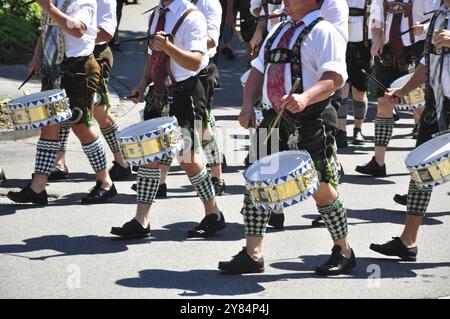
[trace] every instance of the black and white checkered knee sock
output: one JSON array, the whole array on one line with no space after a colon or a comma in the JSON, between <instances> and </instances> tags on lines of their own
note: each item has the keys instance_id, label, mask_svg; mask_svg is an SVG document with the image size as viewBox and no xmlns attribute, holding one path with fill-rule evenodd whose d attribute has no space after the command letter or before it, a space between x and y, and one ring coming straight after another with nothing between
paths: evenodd
<instances>
[{"instance_id":1,"label":"black and white checkered knee sock","mask_svg":"<svg viewBox=\"0 0 450 319\"><path fill-rule=\"evenodd\" d=\"M348 235L347 217L347 213L346 208L342 200L339 196L336 200L330 204L326 206L317 206L323 220L326 225L329 232L331 236L334 241L341 239Z\"/></svg>"},{"instance_id":2,"label":"black and white checkered knee sock","mask_svg":"<svg viewBox=\"0 0 450 319\"><path fill-rule=\"evenodd\" d=\"M215 193L214 186L211 180L210 174L208 172L204 166L203 170L196 175L191 177L189 177L189 179L191 183L195 188L197 192L198 196L199 196L203 203L205 203L209 202L215 198Z\"/></svg>"},{"instance_id":3,"label":"black and white checkered knee sock","mask_svg":"<svg viewBox=\"0 0 450 319\"><path fill-rule=\"evenodd\" d=\"M60 148L59 141L47 140L40 139L37 144L36 150L35 167L35 171L33 171L37 174L41 174L49 176L55 166L55 162L57 154Z\"/></svg>"},{"instance_id":4,"label":"black and white checkered knee sock","mask_svg":"<svg viewBox=\"0 0 450 319\"><path fill-rule=\"evenodd\" d=\"M110 148L112 153L118 153L121 151L120 150L116 134L118 130L118 126L116 122L110 126L106 128L100 129L106 141Z\"/></svg>"},{"instance_id":5,"label":"black and white checkered knee sock","mask_svg":"<svg viewBox=\"0 0 450 319\"><path fill-rule=\"evenodd\" d=\"M164 157L161 161L160 159L160 164L163 165L168 166L170 167L172 163L173 159L173 157L168 156Z\"/></svg>"},{"instance_id":6,"label":"black and white checkered knee sock","mask_svg":"<svg viewBox=\"0 0 450 319\"><path fill-rule=\"evenodd\" d=\"M61 124L59 132L59 141L60 147L59 151L64 152L66 151L67 147L68 140L70 132L71 126L70 128L70 124L66 123L62 123L64 124Z\"/></svg>"},{"instance_id":7,"label":"black and white checkered knee sock","mask_svg":"<svg viewBox=\"0 0 450 319\"><path fill-rule=\"evenodd\" d=\"M161 169L155 169L140 167L138 171L137 182L137 202L149 204L153 203L157 192L159 187L161 175Z\"/></svg>"},{"instance_id":8,"label":"black and white checkered knee sock","mask_svg":"<svg viewBox=\"0 0 450 319\"><path fill-rule=\"evenodd\" d=\"M425 216L431 197L432 192L432 188L418 188L414 181L410 181L408 193L407 198L407 213L412 215Z\"/></svg>"},{"instance_id":9,"label":"black and white checkered knee sock","mask_svg":"<svg viewBox=\"0 0 450 319\"><path fill-rule=\"evenodd\" d=\"M107 165L106 155L105 150L104 144L100 138L98 138L92 142L91 143L86 145L82 145L83 150L88 158L88 159L93 170L96 172L106 169Z\"/></svg>"},{"instance_id":10,"label":"black and white checkered knee sock","mask_svg":"<svg viewBox=\"0 0 450 319\"><path fill-rule=\"evenodd\" d=\"M267 209L260 209L255 206L248 195L245 195L243 205L241 212L243 216L244 223L245 229L245 236L264 236L271 213L271 211Z\"/></svg>"},{"instance_id":11,"label":"black and white checkered knee sock","mask_svg":"<svg viewBox=\"0 0 450 319\"><path fill-rule=\"evenodd\" d=\"M394 125L394 119L392 118L383 118L377 117L375 120L375 146L380 146L387 147L392 136Z\"/></svg>"},{"instance_id":12,"label":"black and white checkered knee sock","mask_svg":"<svg viewBox=\"0 0 450 319\"><path fill-rule=\"evenodd\" d=\"M222 157L218 145L216 137L215 136L210 140L203 140L202 143L202 147L207 161L211 168L212 167L221 164Z\"/></svg>"}]
</instances>

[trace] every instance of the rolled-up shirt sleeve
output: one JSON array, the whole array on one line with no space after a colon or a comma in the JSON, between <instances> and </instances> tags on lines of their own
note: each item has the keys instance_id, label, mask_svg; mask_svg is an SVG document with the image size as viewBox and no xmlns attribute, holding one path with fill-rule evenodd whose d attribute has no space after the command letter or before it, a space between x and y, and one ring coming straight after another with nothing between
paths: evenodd
<instances>
[{"instance_id":1,"label":"rolled-up shirt sleeve","mask_svg":"<svg viewBox=\"0 0 450 319\"><path fill-rule=\"evenodd\" d=\"M188 16L183 24L184 29L189 31L184 32L180 31L183 36L183 41L186 45L185 47L186 51L195 51L200 52L203 54L207 54L207 41L204 40L207 39L207 30L206 19L202 13L198 11L194 11Z\"/></svg>"},{"instance_id":2,"label":"rolled-up shirt sleeve","mask_svg":"<svg viewBox=\"0 0 450 319\"><path fill-rule=\"evenodd\" d=\"M102 0L104 6L103 9L100 9L100 6L98 6L97 27L102 29L112 36L114 35L117 24L116 13L116 0Z\"/></svg>"},{"instance_id":3,"label":"rolled-up shirt sleeve","mask_svg":"<svg viewBox=\"0 0 450 319\"><path fill-rule=\"evenodd\" d=\"M220 34L220 30L222 15L222 9L219 0L213 0L211 1L207 1L208 9L208 13L206 17L207 27L207 36L213 40L215 45L218 46Z\"/></svg>"},{"instance_id":4,"label":"rolled-up shirt sleeve","mask_svg":"<svg viewBox=\"0 0 450 319\"><path fill-rule=\"evenodd\" d=\"M260 0L251 0L250 5L250 13L255 16L254 10L258 9L262 7L262 1Z\"/></svg>"}]
</instances>

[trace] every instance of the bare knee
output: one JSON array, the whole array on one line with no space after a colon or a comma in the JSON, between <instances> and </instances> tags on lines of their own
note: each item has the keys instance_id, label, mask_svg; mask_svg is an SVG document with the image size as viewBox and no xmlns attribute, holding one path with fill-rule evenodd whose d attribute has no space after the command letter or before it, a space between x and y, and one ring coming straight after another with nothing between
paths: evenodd
<instances>
[{"instance_id":1,"label":"bare knee","mask_svg":"<svg viewBox=\"0 0 450 319\"><path fill-rule=\"evenodd\" d=\"M393 109L392 105L388 103L384 97L378 99L377 109L377 113L378 117L389 118L393 117Z\"/></svg>"}]
</instances>

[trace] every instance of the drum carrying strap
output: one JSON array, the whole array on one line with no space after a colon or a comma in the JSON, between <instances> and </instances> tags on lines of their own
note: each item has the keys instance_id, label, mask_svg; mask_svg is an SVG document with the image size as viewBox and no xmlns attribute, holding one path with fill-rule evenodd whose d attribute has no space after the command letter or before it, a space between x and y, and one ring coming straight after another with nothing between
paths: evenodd
<instances>
[{"instance_id":1,"label":"drum carrying strap","mask_svg":"<svg viewBox=\"0 0 450 319\"><path fill-rule=\"evenodd\" d=\"M412 26L413 28L413 0L409 0L409 2L408 3L398 2L389 2L386 0L384 0L384 22L386 25L387 21L387 14L390 13L395 14L404 13L404 16L409 18L408 19L410 40L411 44L415 43L415 39L414 32Z\"/></svg>"}]
</instances>

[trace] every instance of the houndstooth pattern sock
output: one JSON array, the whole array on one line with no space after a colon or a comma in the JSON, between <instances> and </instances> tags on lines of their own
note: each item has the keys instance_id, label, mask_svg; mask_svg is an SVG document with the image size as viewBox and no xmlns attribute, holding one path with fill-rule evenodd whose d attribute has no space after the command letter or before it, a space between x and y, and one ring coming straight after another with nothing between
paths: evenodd
<instances>
[{"instance_id":1,"label":"houndstooth pattern sock","mask_svg":"<svg viewBox=\"0 0 450 319\"><path fill-rule=\"evenodd\" d=\"M392 136L394 125L394 119L392 118L383 118L377 117L374 122L375 122L375 146L378 146L387 147Z\"/></svg>"},{"instance_id":2,"label":"houndstooth pattern sock","mask_svg":"<svg viewBox=\"0 0 450 319\"><path fill-rule=\"evenodd\" d=\"M269 209L258 209L252 202L249 196L246 194L244 198L243 206L241 210L243 217L245 229L245 236L257 236L261 237L264 236L271 213Z\"/></svg>"},{"instance_id":3,"label":"houndstooth pattern sock","mask_svg":"<svg viewBox=\"0 0 450 319\"><path fill-rule=\"evenodd\" d=\"M208 140L202 140L202 146L205 156L210 167L216 166L221 164L222 158L222 153L219 146L219 142L217 128L214 115L210 114L209 123L213 133L212 139Z\"/></svg>"},{"instance_id":4,"label":"houndstooth pattern sock","mask_svg":"<svg viewBox=\"0 0 450 319\"><path fill-rule=\"evenodd\" d=\"M137 202L149 204L153 203L160 184L161 170L159 169L155 169L140 167L138 171L137 182Z\"/></svg>"},{"instance_id":5,"label":"houndstooth pattern sock","mask_svg":"<svg viewBox=\"0 0 450 319\"><path fill-rule=\"evenodd\" d=\"M170 167L172 163L173 159L173 157L168 156L164 157L161 161L160 159L160 164L163 165L168 166Z\"/></svg>"},{"instance_id":6,"label":"houndstooth pattern sock","mask_svg":"<svg viewBox=\"0 0 450 319\"><path fill-rule=\"evenodd\" d=\"M191 183L195 188L197 192L198 196L199 196L203 203L205 203L209 202L215 198L215 195L214 186L211 180L210 174L208 172L204 166L202 170L202 171L197 174L197 175L190 177L189 178L189 179Z\"/></svg>"},{"instance_id":7,"label":"houndstooth pattern sock","mask_svg":"<svg viewBox=\"0 0 450 319\"><path fill-rule=\"evenodd\" d=\"M116 134L118 130L118 126L116 122L110 126L106 128L100 129L112 153L118 153L121 151L120 150Z\"/></svg>"},{"instance_id":8,"label":"houndstooth pattern sock","mask_svg":"<svg viewBox=\"0 0 450 319\"><path fill-rule=\"evenodd\" d=\"M418 188L414 181L410 181L408 193L407 198L407 213L412 215L425 216L431 197L432 192L432 188Z\"/></svg>"},{"instance_id":9,"label":"houndstooth pattern sock","mask_svg":"<svg viewBox=\"0 0 450 319\"><path fill-rule=\"evenodd\" d=\"M66 151L67 147L68 140L70 132L71 126L70 128L70 124L66 123L62 123L64 124L61 124L59 132L59 141L60 147L59 151L64 152Z\"/></svg>"},{"instance_id":10,"label":"houndstooth pattern sock","mask_svg":"<svg viewBox=\"0 0 450 319\"><path fill-rule=\"evenodd\" d=\"M100 138L95 139L92 143L86 145L82 145L83 150L88 158L88 159L93 170L96 172L106 169L107 165L106 155L105 150L104 144Z\"/></svg>"},{"instance_id":11,"label":"houndstooth pattern sock","mask_svg":"<svg viewBox=\"0 0 450 319\"><path fill-rule=\"evenodd\" d=\"M348 235L347 216L347 212L346 208L342 200L339 196L336 200L330 204L326 206L317 206L323 220L326 225L329 232L331 236L334 241L341 239Z\"/></svg>"},{"instance_id":12,"label":"houndstooth pattern sock","mask_svg":"<svg viewBox=\"0 0 450 319\"><path fill-rule=\"evenodd\" d=\"M58 141L39 139L36 149L35 168L35 174L42 174L48 176L50 175L55 165L56 156L60 148L60 143Z\"/></svg>"}]
</instances>

